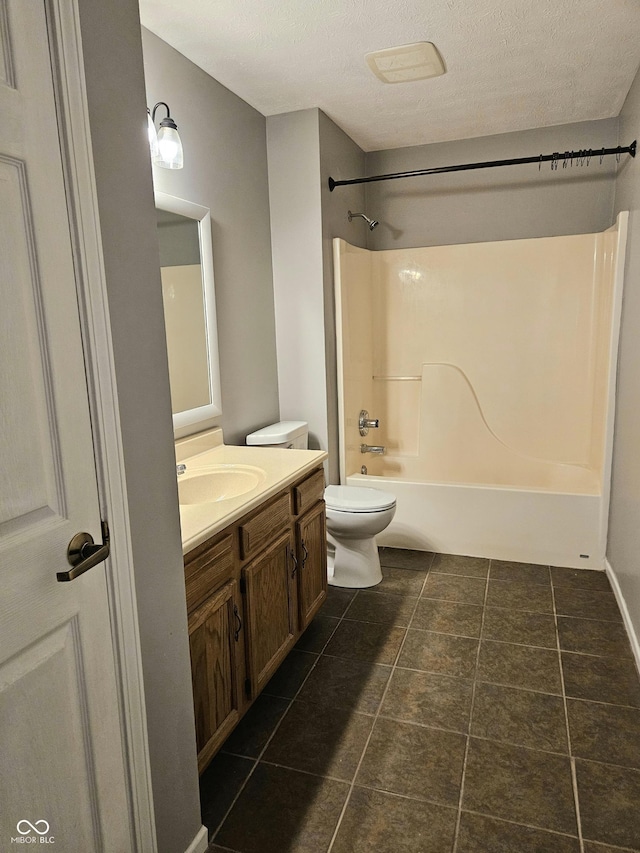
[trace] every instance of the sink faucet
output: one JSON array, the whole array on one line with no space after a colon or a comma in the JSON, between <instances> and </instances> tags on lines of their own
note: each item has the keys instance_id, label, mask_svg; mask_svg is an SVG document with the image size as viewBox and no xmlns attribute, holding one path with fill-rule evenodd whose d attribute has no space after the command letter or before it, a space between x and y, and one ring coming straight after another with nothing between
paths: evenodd
<instances>
[{"instance_id":1,"label":"sink faucet","mask_svg":"<svg viewBox=\"0 0 640 853\"><path fill-rule=\"evenodd\" d=\"M371 446L364 443L360 445L360 453L384 454L387 448L383 446Z\"/></svg>"},{"instance_id":2,"label":"sink faucet","mask_svg":"<svg viewBox=\"0 0 640 853\"><path fill-rule=\"evenodd\" d=\"M176 465L176 472L177 476L178 476L185 473L186 471L186 464L182 463Z\"/></svg>"}]
</instances>

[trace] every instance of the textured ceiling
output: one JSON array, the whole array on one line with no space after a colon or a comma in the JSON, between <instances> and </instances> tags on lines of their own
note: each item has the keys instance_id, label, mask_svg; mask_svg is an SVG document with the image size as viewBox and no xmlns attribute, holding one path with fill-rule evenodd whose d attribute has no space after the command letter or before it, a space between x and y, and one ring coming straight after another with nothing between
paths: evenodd
<instances>
[{"instance_id":1,"label":"textured ceiling","mask_svg":"<svg viewBox=\"0 0 640 853\"><path fill-rule=\"evenodd\" d=\"M140 0L141 23L266 116L318 106L365 150L377 150L617 116L640 63L640 2L636 0ZM367 68L364 57L367 52L417 41L434 41L444 60L448 73L438 78L394 85L381 83Z\"/></svg>"}]
</instances>

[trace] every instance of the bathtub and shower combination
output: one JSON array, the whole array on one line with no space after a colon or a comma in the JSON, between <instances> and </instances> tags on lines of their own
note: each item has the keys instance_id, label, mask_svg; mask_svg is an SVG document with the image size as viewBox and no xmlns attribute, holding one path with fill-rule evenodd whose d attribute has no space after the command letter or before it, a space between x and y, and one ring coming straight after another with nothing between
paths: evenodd
<instances>
[{"instance_id":1,"label":"bathtub and shower combination","mask_svg":"<svg viewBox=\"0 0 640 853\"><path fill-rule=\"evenodd\" d=\"M378 540L381 545L573 567L603 568L605 557L612 453L615 380L628 214L621 213L615 225L604 233L371 252L334 239L337 336L341 483L376 486L396 495L396 518ZM358 419L363 409L380 425L361 436ZM367 451L366 447L385 447L384 455Z\"/></svg>"}]
</instances>

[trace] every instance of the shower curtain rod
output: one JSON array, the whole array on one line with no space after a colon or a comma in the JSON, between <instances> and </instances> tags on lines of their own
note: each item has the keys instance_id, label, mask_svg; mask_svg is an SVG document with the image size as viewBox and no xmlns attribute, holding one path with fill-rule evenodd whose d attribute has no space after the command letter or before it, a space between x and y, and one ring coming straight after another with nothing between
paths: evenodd
<instances>
[{"instance_id":1,"label":"shower curtain rod","mask_svg":"<svg viewBox=\"0 0 640 853\"><path fill-rule=\"evenodd\" d=\"M602 163L602 157L614 155L619 159L621 155L627 153L635 158L637 141L635 139L629 146L612 148L590 149L583 149L576 151L557 152L552 154L528 157L463 164L365 177L345 180L334 180L331 176L328 181L329 190L333 191L335 187L403 178L446 173L524 164L550 162L552 170L557 170L559 161L564 161L563 168L567 167L567 161L575 159L579 165L583 165L586 159L587 165L592 157L598 157Z\"/></svg>"}]
</instances>

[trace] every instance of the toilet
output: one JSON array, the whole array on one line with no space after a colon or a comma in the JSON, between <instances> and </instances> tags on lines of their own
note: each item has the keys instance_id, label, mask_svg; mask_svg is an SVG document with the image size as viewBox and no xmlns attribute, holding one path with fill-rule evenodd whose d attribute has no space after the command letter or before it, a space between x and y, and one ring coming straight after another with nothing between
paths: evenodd
<instances>
[{"instance_id":1,"label":"toilet","mask_svg":"<svg viewBox=\"0 0 640 853\"><path fill-rule=\"evenodd\" d=\"M325 488L324 496L326 505L328 581L330 585L349 588L365 588L377 585L382 579L382 575L375 537L387 527L393 518L396 510L396 499L394 495L375 488L330 485ZM308 424L302 421L287 421L273 424L246 436L246 445L304 449L308 448Z\"/></svg>"},{"instance_id":2,"label":"toilet","mask_svg":"<svg viewBox=\"0 0 640 853\"><path fill-rule=\"evenodd\" d=\"M308 449L308 424L303 421L285 421L267 426L246 436L246 445L302 449Z\"/></svg>"},{"instance_id":3,"label":"toilet","mask_svg":"<svg viewBox=\"0 0 640 853\"><path fill-rule=\"evenodd\" d=\"M393 519L396 509L396 499L394 495L376 488L328 485L325 490L328 549L328 583L334 586L353 588L365 588L377 585L383 579L375 536L383 531Z\"/></svg>"}]
</instances>

